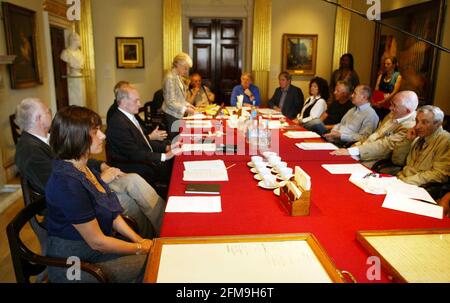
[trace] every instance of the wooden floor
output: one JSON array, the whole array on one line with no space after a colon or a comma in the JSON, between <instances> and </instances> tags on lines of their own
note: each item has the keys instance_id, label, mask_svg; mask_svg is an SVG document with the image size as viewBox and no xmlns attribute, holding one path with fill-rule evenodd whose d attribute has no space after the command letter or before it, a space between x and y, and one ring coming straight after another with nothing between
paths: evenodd
<instances>
[{"instance_id":1,"label":"wooden floor","mask_svg":"<svg viewBox=\"0 0 450 303\"><path fill-rule=\"evenodd\" d=\"M20 198L6 210L0 215L0 283L12 283L16 282L13 266L11 260L9 246L6 234L6 226L24 206L23 198ZM27 224L24 228L21 234L21 239L32 251L39 252L40 250L38 241L33 232L29 224Z\"/></svg>"}]
</instances>

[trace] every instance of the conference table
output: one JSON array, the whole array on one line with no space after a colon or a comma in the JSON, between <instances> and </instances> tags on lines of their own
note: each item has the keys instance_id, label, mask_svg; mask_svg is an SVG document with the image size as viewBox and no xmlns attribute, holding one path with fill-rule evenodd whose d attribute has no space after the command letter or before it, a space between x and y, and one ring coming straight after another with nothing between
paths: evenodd
<instances>
[{"instance_id":1,"label":"conference table","mask_svg":"<svg viewBox=\"0 0 450 303\"><path fill-rule=\"evenodd\" d=\"M184 192L187 184L192 182L183 181L183 161L223 159L228 170L229 182L213 182L221 184L222 213L165 213L160 237L179 237L276 234L311 233L315 236L339 270L350 272L357 282L392 282L391 277L382 269L380 280L371 280L367 273L372 265L367 259L371 256L356 239L357 231L421 229L435 229L450 228L450 218L438 219L382 208L384 195L368 194L349 181L349 175L332 175L322 167L322 164L344 163L349 164L357 162L349 156L332 156L329 151L309 151L300 149L294 144L306 141L319 141L323 139L292 139L283 135L284 129L272 130L272 140L278 133L279 154L289 167L299 166L312 177L310 216L290 216L284 208L273 191L261 188L247 164L251 160L251 155L223 154L178 155L175 159L169 189L169 196L187 196ZM242 134L235 129L229 129L224 119L220 124L226 134L233 134L235 142L245 140ZM217 140L219 144L228 140L225 135ZM302 130L302 127L291 127L287 130ZM248 144L243 145L248 149Z\"/></svg>"}]
</instances>

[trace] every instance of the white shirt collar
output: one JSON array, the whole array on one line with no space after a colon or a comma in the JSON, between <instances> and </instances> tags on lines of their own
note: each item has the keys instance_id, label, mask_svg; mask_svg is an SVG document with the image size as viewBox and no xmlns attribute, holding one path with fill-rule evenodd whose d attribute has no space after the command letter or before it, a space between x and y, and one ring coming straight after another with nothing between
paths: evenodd
<instances>
[{"instance_id":1,"label":"white shirt collar","mask_svg":"<svg viewBox=\"0 0 450 303\"><path fill-rule=\"evenodd\" d=\"M359 111L363 111L370 107L371 106L370 103L365 103L359 106L357 106L357 108Z\"/></svg>"},{"instance_id":2,"label":"white shirt collar","mask_svg":"<svg viewBox=\"0 0 450 303\"><path fill-rule=\"evenodd\" d=\"M125 111L119 107L118 106L118 110L120 110L132 123L136 125L137 120L134 116L134 115L129 113Z\"/></svg>"},{"instance_id":3,"label":"white shirt collar","mask_svg":"<svg viewBox=\"0 0 450 303\"><path fill-rule=\"evenodd\" d=\"M413 118L414 119L416 115L416 111L414 111L412 112L406 116L401 118L395 119L394 120L399 124L400 124L411 118Z\"/></svg>"},{"instance_id":4,"label":"white shirt collar","mask_svg":"<svg viewBox=\"0 0 450 303\"><path fill-rule=\"evenodd\" d=\"M37 138L46 144L49 145L50 134L47 135L47 137L43 137L38 135L34 133L29 132L29 133Z\"/></svg>"}]
</instances>

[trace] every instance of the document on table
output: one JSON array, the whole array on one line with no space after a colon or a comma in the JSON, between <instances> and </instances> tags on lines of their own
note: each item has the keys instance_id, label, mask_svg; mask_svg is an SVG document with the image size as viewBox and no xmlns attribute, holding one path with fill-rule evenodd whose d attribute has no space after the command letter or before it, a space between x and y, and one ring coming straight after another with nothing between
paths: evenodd
<instances>
[{"instance_id":1,"label":"document on table","mask_svg":"<svg viewBox=\"0 0 450 303\"><path fill-rule=\"evenodd\" d=\"M289 138L298 139L303 139L316 138L320 138L320 134L319 136L317 133L310 131L287 131L289 132L285 132L284 135Z\"/></svg>"},{"instance_id":2,"label":"document on table","mask_svg":"<svg viewBox=\"0 0 450 303\"><path fill-rule=\"evenodd\" d=\"M388 189L386 197L383 203L382 207L395 210L416 214L435 218L439 219L443 219L443 208L439 205L410 198L403 194Z\"/></svg>"},{"instance_id":3,"label":"document on table","mask_svg":"<svg viewBox=\"0 0 450 303\"><path fill-rule=\"evenodd\" d=\"M189 128L195 128L193 129L199 128L204 129L208 129L212 128L212 122L209 120L187 120L186 123L186 127Z\"/></svg>"},{"instance_id":4,"label":"document on table","mask_svg":"<svg viewBox=\"0 0 450 303\"><path fill-rule=\"evenodd\" d=\"M183 181L227 181L229 180L227 171L224 162L221 160L212 160L208 161L188 161L184 162L185 169L183 173Z\"/></svg>"},{"instance_id":5,"label":"document on table","mask_svg":"<svg viewBox=\"0 0 450 303\"><path fill-rule=\"evenodd\" d=\"M183 144L182 147L182 151L185 152L190 152L194 151L194 152L198 151L211 152L215 152L216 150L216 144L212 143L210 144Z\"/></svg>"},{"instance_id":6,"label":"document on table","mask_svg":"<svg viewBox=\"0 0 450 303\"><path fill-rule=\"evenodd\" d=\"M288 123L282 123L281 121L277 120L271 120L273 121L269 121L268 127L270 128L268 129L279 129L283 127L288 125Z\"/></svg>"},{"instance_id":7,"label":"document on table","mask_svg":"<svg viewBox=\"0 0 450 303\"><path fill-rule=\"evenodd\" d=\"M212 118L212 116L208 116L204 114L200 113L196 113L196 114L190 116L184 117L182 118L185 120L193 120L200 119L198 120L203 119L208 119Z\"/></svg>"},{"instance_id":8,"label":"document on table","mask_svg":"<svg viewBox=\"0 0 450 303\"><path fill-rule=\"evenodd\" d=\"M221 205L221 196L209 196L208 197L202 196L191 196L187 197L183 196L171 196L168 200L165 212L184 213L217 213L222 212Z\"/></svg>"},{"instance_id":9,"label":"document on table","mask_svg":"<svg viewBox=\"0 0 450 303\"><path fill-rule=\"evenodd\" d=\"M323 164L322 167L332 174L353 174L357 173L364 174L372 173L373 172L366 167L358 163L359 164Z\"/></svg>"},{"instance_id":10,"label":"document on table","mask_svg":"<svg viewBox=\"0 0 450 303\"><path fill-rule=\"evenodd\" d=\"M277 114L281 114L281 112L270 108L261 108L257 110L259 111L258 112L263 115L270 115Z\"/></svg>"},{"instance_id":11,"label":"document on table","mask_svg":"<svg viewBox=\"0 0 450 303\"><path fill-rule=\"evenodd\" d=\"M335 144L329 143L318 143L312 142L314 143L307 142L303 142L301 143L297 143L296 146L304 150L336 150L339 148L334 145Z\"/></svg>"},{"instance_id":12,"label":"document on table","mask_svg":"<svg viewBox=\"0 0 450 303\"><path fill-rule=\"evenodd\" d=\"M387 189L390 185L398 180L396 177L383 177L381 178L377 176L367 176L367 173L354 173L350 176L349 181L359 187L366 192L377 195L384 195L387 193Z\"/></svg>"}]
</instances>

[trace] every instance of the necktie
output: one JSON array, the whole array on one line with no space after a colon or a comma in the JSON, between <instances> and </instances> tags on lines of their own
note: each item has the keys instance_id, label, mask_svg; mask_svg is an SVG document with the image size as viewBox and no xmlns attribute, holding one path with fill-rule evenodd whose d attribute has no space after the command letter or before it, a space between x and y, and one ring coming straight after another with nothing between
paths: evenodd
<instances>
[{"instance_id":1,"label":"necktie","mask_svg":"<svg viewBox=\"0 0 450 303\"><path fill-rule=\"evenodd\" d=\"M282 112L283 108L285 101L287 93L287 90L282 90L282 94L280 100L279 107Z\"/></svg>"},{"instance_id":2,"label":"necktie","mask_svg":"<svg viewBox=\"0 0 450 303\"><path fill-rule=\"evenodd\" d=\"M133 122L140 132L144 139L144 140L152 152L153 152L153 150L150 143L149 142L142 129L137 119L133 116Z\"/></svg>"},{"instance_id":3,"label":"necktie","mask_svg":"<svg viewBox=\"0 0 450 303\"><path fill-rule=\"evenodd\" d=\"M425 139L422 137L420 137L417 142L415 148L420 151L422 150L425 142Z\"/></svg>"}]
</instances>

